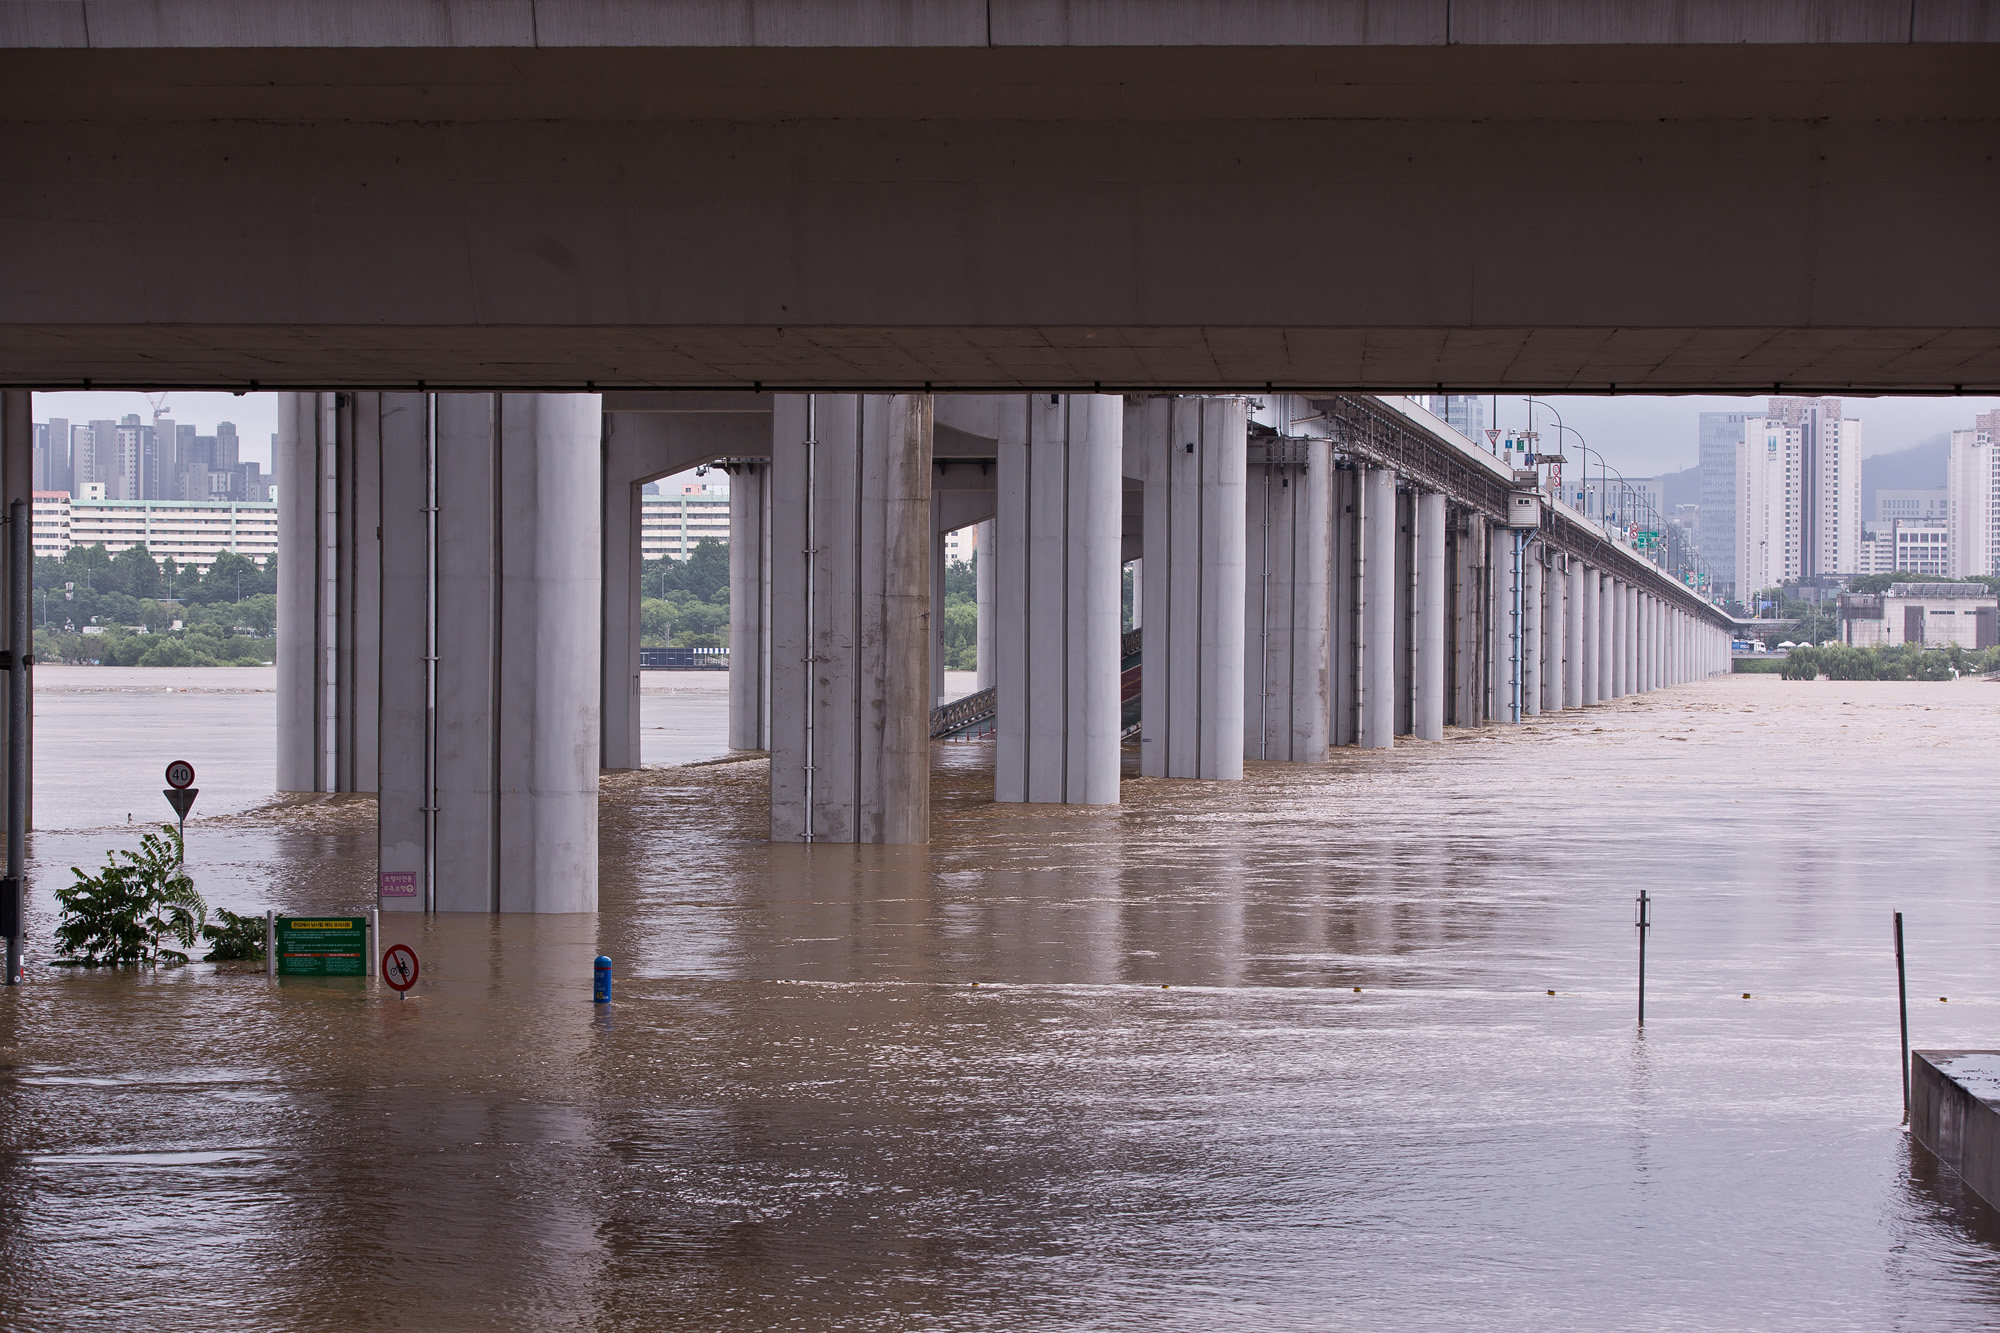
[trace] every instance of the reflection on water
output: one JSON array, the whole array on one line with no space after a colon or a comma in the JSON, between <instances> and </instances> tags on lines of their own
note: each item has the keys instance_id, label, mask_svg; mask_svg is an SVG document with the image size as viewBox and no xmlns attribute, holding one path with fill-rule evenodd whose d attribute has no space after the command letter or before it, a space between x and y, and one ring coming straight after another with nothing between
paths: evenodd
<instances>
[{"instance_id":1,"label":"reflection on water","mask_svg":"<svg viewBox=\"0 0 2000 1333\"><path fill-rule=\"evenodd\" d=\"M1901 1133L1890 907L1908 912L1917 1045L2000 1045L1992 960L2000 919L1991 889L2000 686L1791 683L1748 677L1310 768L1254 764L1241 785L1128 779L1121 808L994 807L985 745L939 748L936 844L926 849L767 846L761 763L655 770L606 780L603 909L596 917L395 920L388 931L422 953L425 977L409 1001L358 980L286 981L203 967L141 977L38 972L0 1014L0 1324L24 1328L457 1328L1990 1327L2000 1315L2000 1224ZM372 872L368 805L350 799L212 822L198 848L204 889L223 906L322 907L359 901ZM1633 1032L1633 894L1656 894L1646 1033ZM617 1004L593 1011L589 961L600 950L618 960ZM72 836L36 840L38 923L48 921L49 856Z\"/></svg>"}]
</instances>

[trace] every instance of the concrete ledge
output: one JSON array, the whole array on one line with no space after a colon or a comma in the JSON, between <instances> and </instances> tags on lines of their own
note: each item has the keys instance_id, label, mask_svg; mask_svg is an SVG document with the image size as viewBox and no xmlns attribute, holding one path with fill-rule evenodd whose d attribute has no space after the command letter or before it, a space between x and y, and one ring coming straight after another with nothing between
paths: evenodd
<instances>
[{"instance_id":1,"label":"concrete ledge","mask_svg":"<svg viewBox=\"0 0 2000 1333\"><path fill-rule=\"evenodd\" d=\"M1987 1203L2000 1208L2000 1051L1934 1050L1912 1053L1911 1090L1911 1129L1916 1138Z\"/></svg>"}]
</instances>

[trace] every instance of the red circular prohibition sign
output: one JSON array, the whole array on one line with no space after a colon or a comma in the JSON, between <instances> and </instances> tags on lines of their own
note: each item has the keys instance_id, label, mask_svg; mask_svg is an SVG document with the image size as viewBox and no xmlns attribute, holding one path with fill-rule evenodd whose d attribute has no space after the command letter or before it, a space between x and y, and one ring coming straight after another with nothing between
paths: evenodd
<instances>
[{"instance_id":1,"label":"red circular prohibition sign","mask_svg":"<svg viewBox=\"0 0 2000 1333\"><path fill-rule=\"evenodd\" d=\"M417 956L409 946L395 943L382 954L381 975L386 984L399 992L406 991L416 983L420 968Z\"/></svg>"}]
</instances>

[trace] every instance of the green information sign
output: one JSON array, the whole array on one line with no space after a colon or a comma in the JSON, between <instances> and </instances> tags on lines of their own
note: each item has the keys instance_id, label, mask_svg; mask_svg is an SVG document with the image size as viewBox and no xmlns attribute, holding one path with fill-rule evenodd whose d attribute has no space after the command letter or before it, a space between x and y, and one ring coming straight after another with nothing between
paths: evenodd
<instances>
[{"instance_id":1,"label":"green information sign","mask_svg":"<svg viewBox=\"0 0 2000 1333\"><path fill-rule=\"evenodd\" d=\"M1657 530L1642 530L1636 533L1635 544L1637 548L1643 551L1659 544L1660 534Z\"/></svg>"},{"instance_id":2,"label":"green information sign","mask_svg":"<svg viewBox=\"0 0 2000 1333\"><path fill-rule=\"evenodd\" d=\"M364 916L279 917L275 918L276 970L281 975L366 976L368 951L368 919Z\"/></svg>"}]
</instances>

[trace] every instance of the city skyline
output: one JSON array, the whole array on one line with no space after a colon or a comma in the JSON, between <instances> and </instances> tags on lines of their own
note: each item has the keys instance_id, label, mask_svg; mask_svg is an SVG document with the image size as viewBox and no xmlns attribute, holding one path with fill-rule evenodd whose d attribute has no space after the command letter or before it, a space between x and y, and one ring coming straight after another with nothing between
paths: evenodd
<instances>
[{"instance_id":1,"label":"city skyline","mask_svg":"<svg viewBox=\"0 0 2000 1333\"><path fill-rule=\"evenodd\" d=\"M1580 432L1591 451L1593 470L1597 452L1628 478L1651 477L1699 466L1700 415L1713 412L1759 413L1770 394L1747 395L1536 395L1534 425L1548 435L1552 429L1545 409L1552 406L1570 432ZM1849 413L1865 423L1865 458L1898 451L1969 425L1978 414L2000 409L2000 396L1843 396ZM277 429L276 393L171 391L168 414L179 422L212 426L217 419L236 422L242 443L241 461L258 461L271 472L269 438ZM56 415L76 422L99 418L120 419L131 412L152 420L148 397L139 391L66 391L34 394L33 416L38 423ZM1520 394L1478 394L1481 425L1516 430L1529 428L1529 400ZM1574 438L1558 430L1569 446Z\"/></svg>"}]
</instances>

